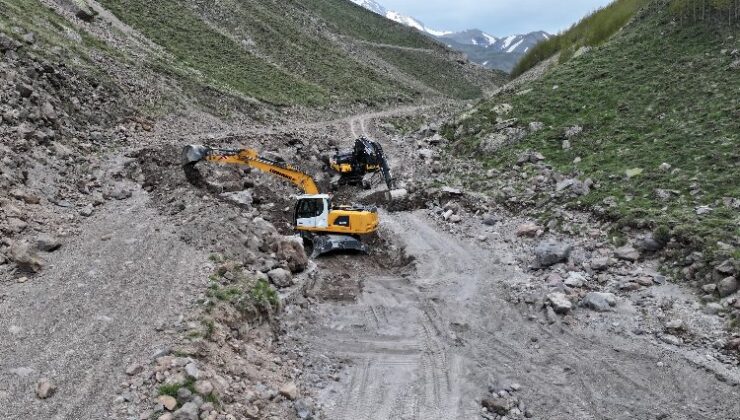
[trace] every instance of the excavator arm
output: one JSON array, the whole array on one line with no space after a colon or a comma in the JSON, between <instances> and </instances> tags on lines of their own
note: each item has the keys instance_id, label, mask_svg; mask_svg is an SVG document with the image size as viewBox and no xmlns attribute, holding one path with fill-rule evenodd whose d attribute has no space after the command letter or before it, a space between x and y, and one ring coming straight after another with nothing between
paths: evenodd
<instances>
[{"instance_id":1,"label":"excavator arm","mask_svg":"<svg viewBox=\"0 0 740 420\"><path fill-rule=\"evenodd\" d=\"M305 193L310 195L319 194L319 190L315 182L312 177L291 165L276 161L260 156L257 151L250 149L224 149L212 148L200 145L189 145L184 148L183 153L183 165L193 165L200 161L207 161L222 164L227 164L242 165L257 169L262 172L272 174L278 176L287 180L295 185Z\"/></svg>"}]
</instances>

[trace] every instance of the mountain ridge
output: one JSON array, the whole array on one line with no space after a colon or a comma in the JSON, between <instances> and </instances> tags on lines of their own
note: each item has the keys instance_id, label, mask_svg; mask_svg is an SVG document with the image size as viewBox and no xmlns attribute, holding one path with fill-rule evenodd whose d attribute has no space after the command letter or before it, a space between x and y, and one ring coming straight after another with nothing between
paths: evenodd
<instances>
[{"instance_id":1,"label":"mountain ridge","mask_svg":"<svg viewBox=\"0 0 740 420\"><path fill-rule=\"evenodd\" d=\"M496 69L510 72L521 57L539 42L548 39L552 36L544 31L535 31L524 34L520 34L497 37L477 28L458 31L437 30L429 27L417 19L386 8L374 0L349 0L354 4L401 24L415 29L443 43L452 49L465 53L471 61L490 69Z\"/></svg>"}]
</instances>

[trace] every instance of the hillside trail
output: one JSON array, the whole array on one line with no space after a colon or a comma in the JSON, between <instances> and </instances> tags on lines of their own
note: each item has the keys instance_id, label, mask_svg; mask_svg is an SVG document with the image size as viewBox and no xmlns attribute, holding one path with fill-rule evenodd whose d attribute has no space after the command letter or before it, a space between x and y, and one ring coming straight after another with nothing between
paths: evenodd
<instances>
[{"instance_id":1,"label":"hillside trail","mask_svg":"<svg viewBox=\"0 0 740 420\"><path fill-rule=\"evenodd\" d=\"M327 419L480 419L480 399L486 396L489 385L519 383L522 389L517 394L536 418L557 420L590 419L740 419L737 397L740 371L714 371L699 361L701 357L679 348L665 346L650 339L591 328L544 323L529 314L526 305L519 306L505 300L505 284L521 281L524 275L509 262L516 260L510 246L499 236L483 248L475 239L462 239L442 231L423 211L382 213L383 236L415 258L414 269L382 268L370 259L338 259L329 263L345 267L363 286L354 302L321 299L313 309L316 321L288 331L316 360L337 360L346 367L336 380L317 386L316 392ZM373 119L360 116L346 121L348 135L367 134L379 139L397 167L408 154L403 145L391 142L374 128Z\"/></svg>"}]
</instances>

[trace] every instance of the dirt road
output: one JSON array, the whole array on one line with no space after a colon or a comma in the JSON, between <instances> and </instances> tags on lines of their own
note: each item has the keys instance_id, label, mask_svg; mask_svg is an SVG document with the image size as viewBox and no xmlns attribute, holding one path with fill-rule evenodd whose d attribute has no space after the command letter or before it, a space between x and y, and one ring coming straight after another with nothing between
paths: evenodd
<instances>
[{"instance_id":1,"label":"dirt road","mask_svg":"<svg viewBox=\"0 0 740 420\"><path fill-rule=\"evenodd\" d=\"M740 419L740 405L737 400L740 370L711 365L689 350L664 345L650 336L639 336L616 328L634 315L627 312L614 313L606 322L571 326L546 322L542 312L506 300L507 285L523 281L525 275L514 264L516 253L501 233L484 246L474 239L462 239L442 231L423 211L382 214L387 236L416 259L414 270L381 269L370 259L355 261L339 260L364 286L355 303L324 301L314 308L316 322L290 332L315 358L347 361L347 367L337 382L329 381L316 389L328 419L480 419L480 402L492 388L515 384L522 386L517 395L533 418L558 420L591 419ZM366 134L372 123L361 117L349 119L351 135ZM384 147L395 157L405 156L401 145L385 142Z\"/></svg>"},{"instance_id":2,"label":"dirt road","mask_svg":"<svg viewBox=\"0 0 740 420\"><path fill-rule=\"evenodd\" d=\"M740 417L740 407L737 403L737 371L728 383L693 361L691 355L671 350L647 338L590 328L546 324L542 319L530 319L527 309L503 300L506 282L516 282L523 274L501 261L511 257L504 242L492 244L489 250L439 231L422 212L384 215L384 222L417 260L415 272L409 276L396 276L391 270L378 272L373 266L357 269L366 287L355 304L324 302L318 309L320 323L302 333L302 339L315 355L352 360L342 379L319 391L329 419L469 419L478 417L480 398L484 397L489 384L517 383L522 386L519 396L536 418L561 419L731 419Z\"/></svg>"}]
</instances>

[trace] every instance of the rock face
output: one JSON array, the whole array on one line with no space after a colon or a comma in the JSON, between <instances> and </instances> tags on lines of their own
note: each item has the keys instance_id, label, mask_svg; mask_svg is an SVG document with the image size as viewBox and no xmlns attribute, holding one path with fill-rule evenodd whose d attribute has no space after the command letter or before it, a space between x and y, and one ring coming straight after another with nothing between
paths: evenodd
<instances>
[{"instance_id":1,"label":"rock face","mask_svg":"<svg viewBox=\"0 0 740 420\"><path fill-rule=\"evenodd\" d=\"M547 295L547 300L551 305L556 314L566 314L570 312L572 308L572 304L565 294L557 292L555 293L551 293Z\"/></svg>"},{"instance_id":2,"label":"rock face","mask_svg":"<svg viewBox=\"0 0 740 420\"><path fill-rule=\"evenodd\" d=\"M534 251L537 263L541 266L550 266L566 260L570 254L571 250L571 246L566 244L552 241L544 241L537 245Z\"/></svg>"},{"instance_id":3,"label":"rock face","mask_svg":"<svg viewBox=\"0 0 740 420\"><path fill-rule=\"evenodd\" d=\"M605 312L610 310L610 308L616 305L616 298L614 294L610 293L594 292L590 292L584 296L581 302L581 306L583 306L592 310L600 312Z\"/></svg>"},{"instance_id":4,"label":"rock face","mask_svg":"<svg viewBox=\"0 0 740 420\"><path fill-rule=\"evenodd\" d=\"M717 285L717 289L721 297L725 297L730 295L734 293L738 290L738 280L734 277L726 277L720 281Z\"/></svg>"}]
</instances>

